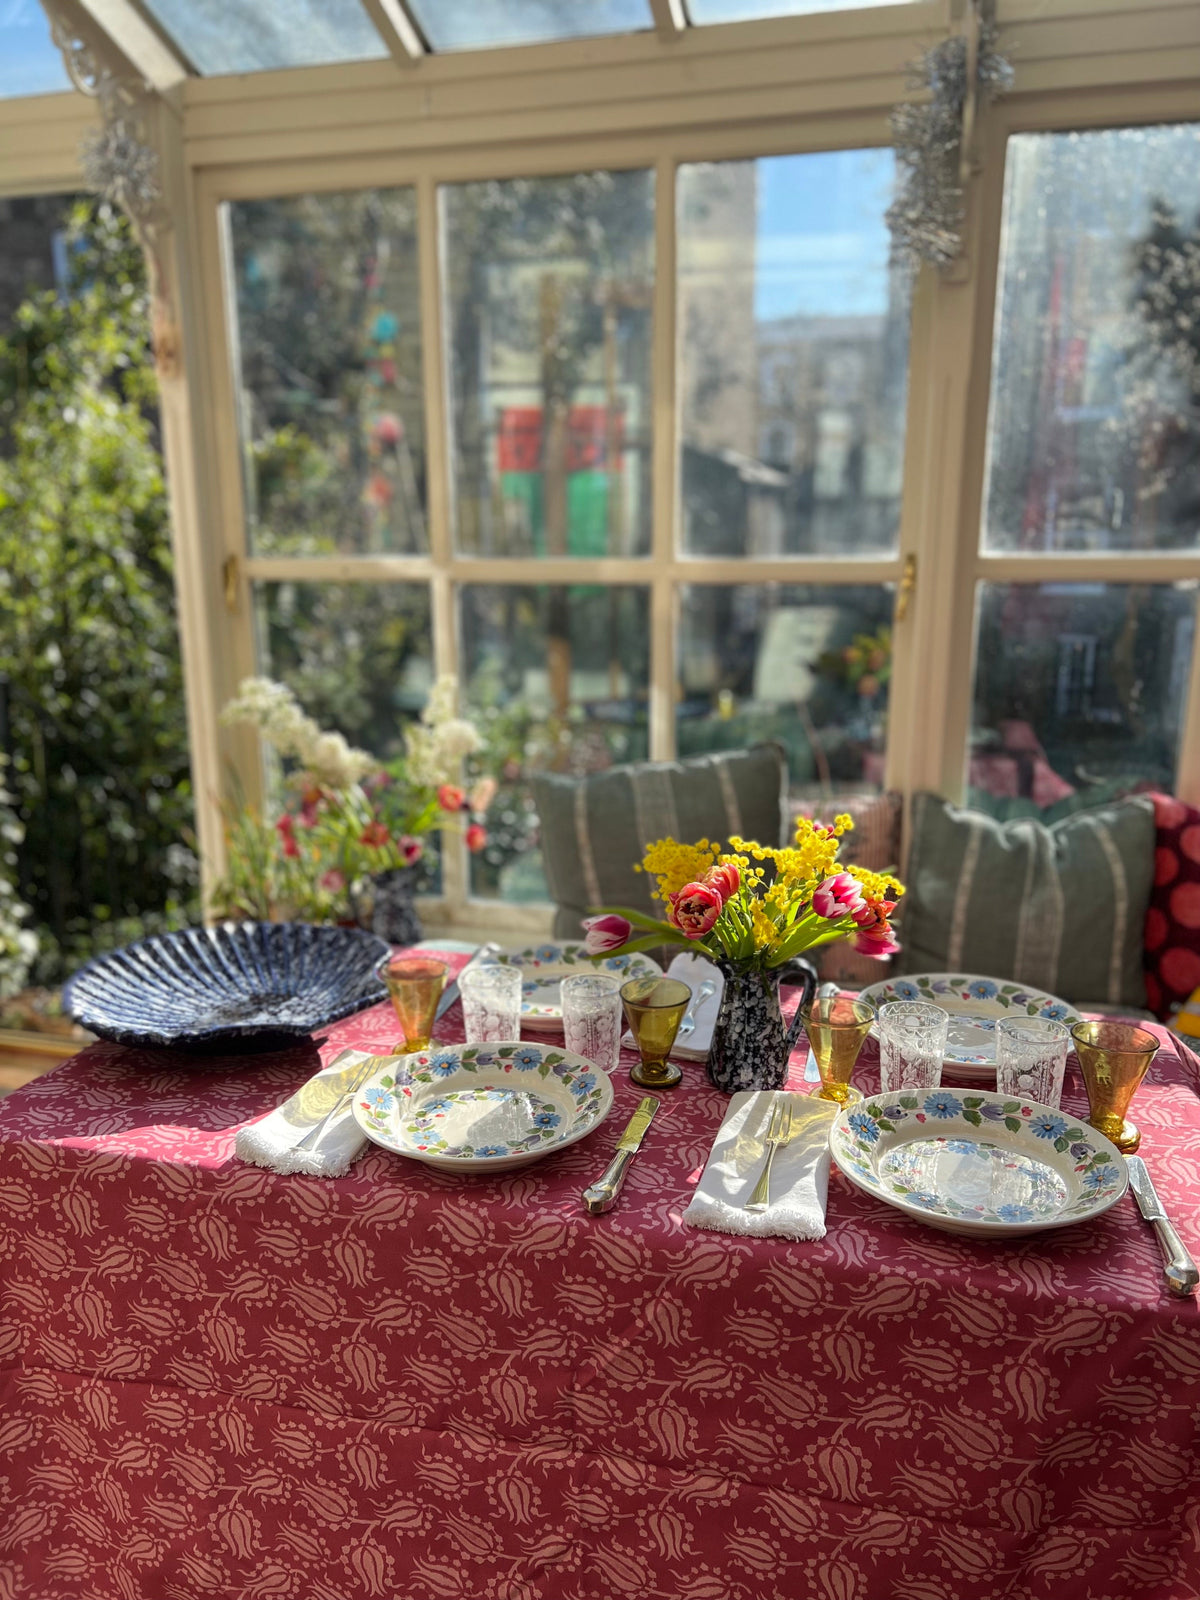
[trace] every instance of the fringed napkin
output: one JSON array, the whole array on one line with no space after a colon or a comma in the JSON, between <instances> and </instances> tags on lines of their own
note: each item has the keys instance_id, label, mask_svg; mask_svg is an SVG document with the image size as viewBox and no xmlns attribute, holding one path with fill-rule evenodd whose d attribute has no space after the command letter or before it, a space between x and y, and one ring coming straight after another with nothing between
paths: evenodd
<instances>
[{"instance_id":1,"label":"fringed napkin","mask_svg":"<svg viewBox=\"0 0 1200 1600\"><path fill-rule=\"evenodd\" d=\"M298 1173L332 1178L344 1175L368 1142L353 1116L353 1096L327 1122L316 1139L303 1149L294 1148L326 1117L348 1091L360 1088L373 1074L383 1059L358 1050L345 1050L278 1107L262 1119L237 1131L234 1153L242 1160L283 1174Z\"/></svg>"},{"instance_id":2,"label":"fringed napkin","mask_svg":"<svg viewBox=\"0 0 1200 1600\"><path fill-rule=\"evenodd\" d=\"M743 1208L757 1181L766 1157L765 1137L776 1091L744 1091L733 1096L699 1183L682 1219L687 1225L735 1234L813 1240L824 1238L830 1158L828 1135L838 1107L832 1102L804 1095L794 1095L790 1142L776 1150L772 1167L769 1208L761 1212L747 1212Z\"/></svg>"}]
</instances>

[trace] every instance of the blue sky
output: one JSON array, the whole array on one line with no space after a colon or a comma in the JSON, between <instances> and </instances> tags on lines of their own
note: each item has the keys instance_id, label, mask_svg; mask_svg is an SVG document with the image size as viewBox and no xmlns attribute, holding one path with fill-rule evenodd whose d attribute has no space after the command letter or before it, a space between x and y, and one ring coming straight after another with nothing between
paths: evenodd
<instances>
[{"instance_id":1,"label":"blue sky","mask_svg":"<svg viewBox=\"0 0 1200 1600\"><path fill-rule=\"evenodd\" d=\"M757 165L758 207L756 238L755 315L759 321L799 314L848 315L880 313L886 309L889 237L883 216L892 196L895 158L888 148L824 152L759 160Z\"/></svg>"},{"instance_id":2,"label":"blue sky","mask_svg":"<svg viewBox=\"0 0 1200 1600\"><path fill-rule=\"evenodd\" d=\"M0 98L51 92L71 88L61 57L50 36L49 24L38 0L0 0Z\"/></svg>"}]
</instances>

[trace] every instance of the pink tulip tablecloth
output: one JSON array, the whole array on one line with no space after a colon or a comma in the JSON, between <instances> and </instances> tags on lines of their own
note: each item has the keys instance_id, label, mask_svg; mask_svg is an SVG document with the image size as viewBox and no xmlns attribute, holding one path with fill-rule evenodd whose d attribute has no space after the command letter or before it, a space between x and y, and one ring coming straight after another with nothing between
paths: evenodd
<instances>
[{"instance_id":1,"label":"pink tulip tablecloth","mask_svg":"<svg viewBox=\"0 0 1200 1600\"><path fill-rule=\"evenodd\" d=\"M615 1211L591 1218L578 1193L606 1164L640 1093L620 1070L613 1116L583 1143L505 1177L456 1179L371 1148L342 1180L275 1175L236 1160L233 1138L347 1044L386 1049L396 1034L391 1012L379 1007L331 1028L325 1041L271 1056L206 1062L99 1043L0 1105L0 1600L763 1600L1190 1600L1200 1594L1200 1314L1164 1292L1155 1240L1128 1200L1094 1221L1014 1244L969 1242L922 1226L832 1176L823 1242L738 1238L687 1229L680 1220L727 1104L694 1065L662 1106ZM1168 1041L1135 1105L1148 1163L1187 1243L1200 1253L1200 1067ZM462 1038L458 1007L440 1025L443 1039Z\"/></svg>"}]
</instances>

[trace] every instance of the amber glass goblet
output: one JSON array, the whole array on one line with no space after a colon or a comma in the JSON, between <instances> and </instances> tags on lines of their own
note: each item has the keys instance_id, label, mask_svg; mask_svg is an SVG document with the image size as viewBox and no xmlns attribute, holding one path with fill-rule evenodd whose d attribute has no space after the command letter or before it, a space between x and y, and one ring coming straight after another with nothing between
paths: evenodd
<instances>
[{"instance_id":1,"label":"amber glass goblet","mask_svg":"<svg viewBox=\"0 0 1200 1600\"><path fill-rule=\"evenodd\" d=\"M643 1087L663 1090L676 1087L682 1080L682 1069L667 1060L693 992L687 984L669 978L647 976L630 980L622 986L620 993L626 1016L641 1058L630 1072L631 1081Z\"/></svg>"},{"instance_id":2,"label":"amber glass goblet","mask_svg":"<svg viewBox=\"0 0 1200 1600\"><path fill-rule=\"evenodd\" d=\"M802 1018L819 1071L822 1085L818 1097L844 1105L862 1098L861 1092L851 1086L850 1080L861 1049L876 1015L875 1008L867 1002L845 995L833 995L814 998L802 1013Z\"/></svg>"},{"instance_id":3,"label":"amber glass goblet","mask_svg":"<svg viewBox=\"0 0 1200 1600\"><path fill-rule=\"evenodd\" d=\"M1124 1116L1159 1046L1159 1041L1146 1028L1110 1021L1089 1021L1076 1024L1071 1030L1089 1101L1089 1124L1106 1136L1124 1155L1137 1151L1141 1138L1140 1130Z\"/></svg>"},{"instance_id":4,"label":"amber glass goblet","mask_svg":"<svg viewBox=\"0 0 1200 1600\"><path fill-rule=\"evenodd\" d=\"M414 1053L427 1049L430 1043L437 1005L444 989L448 970L447 963L435 959L410 957L387 957L379 964L378 971L387 988L402 1029L403 1041L396 1049L396 1053Z\"/></svg>"}]
</instances>

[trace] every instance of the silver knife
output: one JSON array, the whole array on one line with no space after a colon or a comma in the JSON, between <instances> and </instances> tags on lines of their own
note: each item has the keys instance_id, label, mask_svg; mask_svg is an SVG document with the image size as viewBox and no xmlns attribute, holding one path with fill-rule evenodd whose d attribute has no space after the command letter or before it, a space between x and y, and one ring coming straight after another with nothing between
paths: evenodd
<instances>
[{"instance_id":1,"label":"silver knife","mask_svg":"<svg viewBox=\"0 0 1200 1600\"><path fill-rule=\"evenodd\" d=\"M477 948L454 979L447 984L438 1002L435 1014L435 1021L440 1019L459 997L459 977L468 969L500 954L501 947L494 943L487 943Z\"/></svg>"},{"instance_id":2,"label":"silver knife","mask_svg":"<svg viewBox=\"0 0 1200 1600\"><path fill-rule=\"evenodd\" d=\"M639 1147L660 1102L650 1096L643 1098L621 1137L614 1158L597 1183L583 1191L582 1198L586 1210L592 1214L602 1214L614 1206L625 1178L628 1166Z\"/></svg>"},{"instance_id":3,"label":"silver knife","mask_svg":"<svg viewBox=\"0 0 1200 1600\"><path fill-rule=\"evenodd\" d=\"M1194 1295L1200 1280L1200 1272L1163 1208L1143 1160L1137 1156L1129 1156L1126 1163L1131 1188L1142 1217L1153 1225L1164 1260L1164 1278L1171 1293L1182 1297Z\"/></svg>"}]
</instances>

